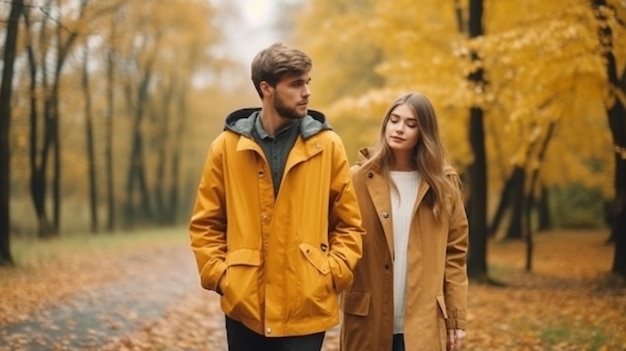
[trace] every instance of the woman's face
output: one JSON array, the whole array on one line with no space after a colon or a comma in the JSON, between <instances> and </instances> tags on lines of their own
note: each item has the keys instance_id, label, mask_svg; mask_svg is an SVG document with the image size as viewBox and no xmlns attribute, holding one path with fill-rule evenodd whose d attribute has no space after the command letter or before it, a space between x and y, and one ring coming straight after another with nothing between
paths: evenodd
<instances>
[{"instance_id":1,"label":"woman's face","mask_svg":"<svg viewBox=\"0 0 626 351\"><path fill-rule=\"evenodd\" d=\"M396 153L405 153L410 155L413 149L416 145L419 137L419 133L416 116L411 108L405 104L402 104L395 107L392 111L386 125L385 135L385 139L390 148Z\"/></svg>"}]
</instances>

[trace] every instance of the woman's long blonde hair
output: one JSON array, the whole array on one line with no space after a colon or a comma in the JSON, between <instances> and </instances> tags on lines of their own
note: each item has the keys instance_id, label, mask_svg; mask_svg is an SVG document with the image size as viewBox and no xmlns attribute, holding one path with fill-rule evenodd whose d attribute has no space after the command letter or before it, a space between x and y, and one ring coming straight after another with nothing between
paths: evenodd
<instances>
[{"instance_id":1,"label":"woman's long blonde hair","mask_svg":"<svg viewBox=\"0 0 626 351\"><path fill-rule=\"evenodd\" d=\"M427 205L432 208L436 218L441 219L442 209L446 215L450 215L454 201L461 196L461 183L458 175L446 175L445 169L448 165L445 149L440 138L436 114L430 101L421 93L409 93L401 96L394 101L387 111L381 124L378 143L369 160L365 163L363 167L380 167L385 178L397 193L398 190L390 176L390 172L395 162L394 155L385 138L386 128L392 112L399 105L407 105L416 116L418 129L418 141L412 152L412 167L419 172L420 176L431 186L424 199Z\"/></svg>"}]
</instances>

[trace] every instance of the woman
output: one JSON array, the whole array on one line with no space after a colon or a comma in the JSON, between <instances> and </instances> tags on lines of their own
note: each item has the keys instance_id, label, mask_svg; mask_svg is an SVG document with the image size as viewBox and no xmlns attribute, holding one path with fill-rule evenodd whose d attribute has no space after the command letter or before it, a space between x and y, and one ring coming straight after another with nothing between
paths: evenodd
<instances>
[{"instance_id":1,"label":"woman","mask_svg":"<svg viewBox=\"0 0 626 351\"><path fill-rule=\"evenodd\" d=\"M357 164L351 168L366 234L363 238L363 257L357 265L352 286L342 295L343 319L340 342L342 351L460 350L465 331L468 280L466 270L466 258L468 242L468 223L464 207L459 177L452 167L447 164L445 152L440 139L436 115L430 102L423 94L411 93L402 96L392 103L381 125L379 142L377 148L360 150Z\"/></svg>"}]
</instances>

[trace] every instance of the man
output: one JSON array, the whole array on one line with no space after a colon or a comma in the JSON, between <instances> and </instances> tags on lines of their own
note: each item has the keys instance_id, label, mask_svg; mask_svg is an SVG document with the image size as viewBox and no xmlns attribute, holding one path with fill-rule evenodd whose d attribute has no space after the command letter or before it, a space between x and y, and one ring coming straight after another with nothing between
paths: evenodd
<instances>
[{"instance_id":1,"label":"man","mask_svg":"<svg viewBox=\"0 0 626 351\"><path fill-rule=\"evenodd\" d=\"M230 351L249 350L276 350L320 351L326 330L338 324L338 294L352 284L352 272L362 252L362 236L361 217L349 170L349 165L341 139L330 128L323 114L308 109L311 59L302 51L277 43L259 52L252 62L252 81L262 101L262 108L237 110L227 117L224 130L211 144L198 190L195 206L189 227L191 244L197 262L202 286L221 294L221 306L226 316L227 339Z\"/></svg>"}]
</instances>

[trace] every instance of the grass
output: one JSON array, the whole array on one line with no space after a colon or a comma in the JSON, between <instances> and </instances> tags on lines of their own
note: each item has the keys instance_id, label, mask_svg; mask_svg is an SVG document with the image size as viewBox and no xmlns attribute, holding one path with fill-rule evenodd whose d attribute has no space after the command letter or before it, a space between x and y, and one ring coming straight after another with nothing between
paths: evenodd
<instances>
[{"instance_id":1,"label":"grass","mask_svg":"<svg viewBox=\"0 0 626 351\"><path fill-rule=\"evenodd\" d=\"M540 336L542 343L551 349L557 349L566 345L587 345L589 351L598 350L611 341L612 337L606 335L606 333L599 328L592 326L577 325L567 321L563 321L561 325L555 326L551 326L540 329Z\"/></svg>"},{"instance_id":2,"label":"grass","mask_svg":"<svg viewBox=\"0 0 626 351\"><path fill-rule=\"evenodd\" d=\"M136 251L140 248L156 248L161 246L184 242L188 240L186 227L168 228L144 229L133 232L123 232L88 234L76 234L47 239L28 238L20 237L11 238L11 248L16 270L28 268L35 268L44 266L52 262L64 263L70 257L88 257L92 255L98 255L121 254Z\"/></svg>"}]
</instances>

